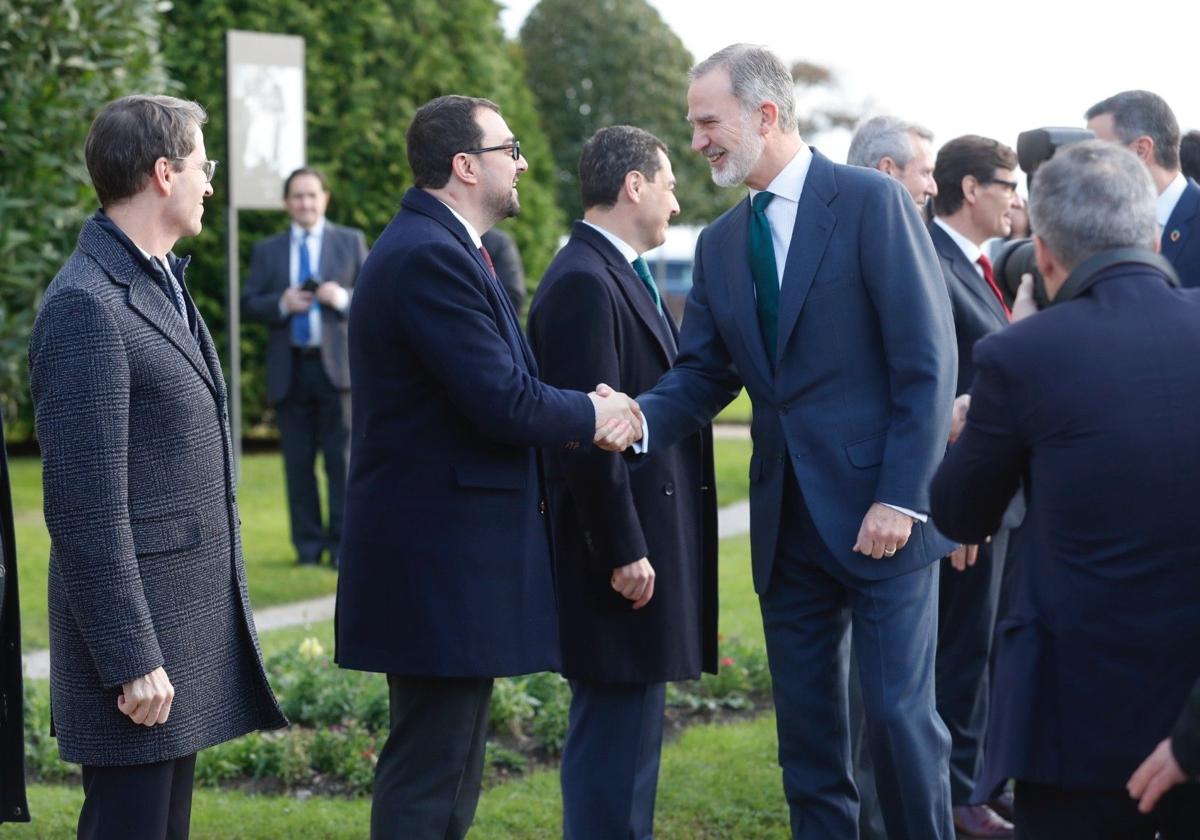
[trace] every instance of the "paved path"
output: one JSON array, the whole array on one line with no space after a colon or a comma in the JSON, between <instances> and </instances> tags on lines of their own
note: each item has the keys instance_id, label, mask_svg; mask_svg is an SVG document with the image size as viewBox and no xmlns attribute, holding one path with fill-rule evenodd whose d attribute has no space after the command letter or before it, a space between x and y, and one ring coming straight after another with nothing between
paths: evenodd
<instances>
[{"instance_id":1,"label":"paved path","mask_svg":"<svg viewBox=\"0 0 1200 840\"><path fill-rule=\"evenodd\" d=\"M259 633L326 620L333 618L335 598L332 594L308 600L274 606L255 611L255 622ZM718 511L718 529L721 538L739 536L749 531L749 501L741 501L722 508ZM29 678L49 678L49 651L37 650L24 654L25 675Z\"/></svg>"}]
</instances>

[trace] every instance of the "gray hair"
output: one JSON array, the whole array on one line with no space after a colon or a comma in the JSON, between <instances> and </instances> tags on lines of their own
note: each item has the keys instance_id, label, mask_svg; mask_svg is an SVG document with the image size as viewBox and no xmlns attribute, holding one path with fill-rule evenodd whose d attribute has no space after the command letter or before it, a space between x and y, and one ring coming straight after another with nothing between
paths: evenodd
<instances>
[{"instance_id":1,"label":"gray hair","mask_svg":"<svg viewBox=\"0 0 1200 840\"><path fill-rule=\"evenodd\" d=\"M850 165L875 168L884 157L889 157L902 169L907 166L914 153L911 134L931 142L934 134L928 129L894 116L880 115L861 123L856 130L850 144L847 161Z\"/></svg>"},{"instance_id":2,"label":"gray hair","mask_svg":"<svg viewBox=\"0 0 1200 840\"><path fill-rule=\"evenodd\" d=\"M1150 137L1154 143L1154 158L1159 165L1170 170L1179 169L1180 128L1175 116L1165 101L1159 95L1143 90L1129 90L1114 95L1090 107L1084 117L1089 120L1109 113L1112 117L1115 132L1125 145L1129 145L1141 136Z\"/></svg>"},{"instance_id":3,"label":"gray hair","mask_svg":"<svg viewBox=\"0 0 1200 840\"><path fill-rule=\"evenodd\" d=\"M1061 148L1053 158L1039 167L1032 186L1029 210L1032 228L1067 270L1072 270L1085 260L1100 252L1121 248L1153 248L1158 236L1156 213L1157 193L1147 170L1133 153L1123 147L1099 141L1087 141Z\"/></svg>"},{"instance_id":4,"label":"gray hair","mask_svg":"<svg viewBox=\"0 0 1200 840\"><path fill-rule=\"evenodd\" d=\"M693 81L717 69L723 69L729 74L733 94L741 105L744 113L748 113L765 101L773 102L777 106L779 127L786 132L794 132L797 128L794 81L787 67L779 57L764 47L746 44L734 44L724 48L693 67L688 77Z\"/></svg>"}]
</instances>

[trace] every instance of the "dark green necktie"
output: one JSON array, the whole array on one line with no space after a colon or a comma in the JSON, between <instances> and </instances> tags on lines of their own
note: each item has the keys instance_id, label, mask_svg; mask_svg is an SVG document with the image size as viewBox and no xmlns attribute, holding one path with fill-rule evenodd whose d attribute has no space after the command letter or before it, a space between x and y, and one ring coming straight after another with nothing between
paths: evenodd
<instances>
[{"instance_id":1,"label":"dark green necktie","mask_svg":"<svg viewBox=\"0 0 1200 840\"><path fill-rule=\"evenodd\" d=\"M632 262L633 268L647 288L661 316L663 312L661 301L661 297L649 268L648 264L643 257L639 256Z\"/></svg>"},{"instance_id":2,"label":"dark green necktie","mask_svg":"<svg viewBox=\"0 0 1200 840\"><path fill-rule=\"evenodd\" d=\"M773 368L775 360L778 331L778 314L780 289L770 225L765 213L766 208L774 197L772 193L762 191L753 196L749 236L749 259L756 292L758 318L769 362Z\"/></svg>"}]
</instances>

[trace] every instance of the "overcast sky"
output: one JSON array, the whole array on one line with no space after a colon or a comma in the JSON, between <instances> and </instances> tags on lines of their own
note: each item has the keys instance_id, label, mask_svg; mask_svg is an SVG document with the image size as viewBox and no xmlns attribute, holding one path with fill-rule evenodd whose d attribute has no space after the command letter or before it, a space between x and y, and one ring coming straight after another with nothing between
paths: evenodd
<instances>
[{"instance_id":1,"label":"overcast sky","mask_svg":"<svg viewBox=\"0 0 1200 840\"><path fill-rule=\"evenodd\" d=\"M1070 3L1054 0L977 3L966 0L927 0L923 3L772 0L739 0L735 3L706 0L650 0L697 60L730 43L741 41L768 45L788 62L803 59L830 67L837 73L841 97L868 116L888 112L926 124L935 134L935 145L967 132L991 136L1015 147L1017 134L1024 129L1053 125L1083 126L1082 113L1093 103L1123 89L1146 88L1165 97L1185 130L1200 127L1200 95L1196 91L1196 38L1200 36L1200 3L1175 1ZM507 7L501 20L513 38L537 0L499 0ZM835 160L844 161L850 134L842 132L808 139ZM680 103L681 120L687 103Z\"/></svg>"}]
</instances>

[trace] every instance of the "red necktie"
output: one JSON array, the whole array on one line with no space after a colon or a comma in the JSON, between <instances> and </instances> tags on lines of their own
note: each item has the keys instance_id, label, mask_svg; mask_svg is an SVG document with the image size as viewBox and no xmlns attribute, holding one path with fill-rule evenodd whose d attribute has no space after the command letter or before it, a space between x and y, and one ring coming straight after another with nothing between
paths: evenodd
<instances>
[{"instance_id":1,"label":"red necktie","mask_svg":"<svg viewBox=\"0 0 1200 840\"><path fill-rule=\"evenodd\" d=\"M981 266L985 280L1000 303L1009 321L1012 321L1012 313L995 281L991 262L985 254L981 254L976 262Z\"/></svg>"},{"instance_id":2,"label":"red necktie","mask_svg":"<svg viewBox=\"0 0 1200 840\"><path fill-rule=\"evenodd\" d=\"M496 278L497 276L493 261L486 247L481 245L479 249L486 264L493 278Z\"/></svg>"}]
</instances>

